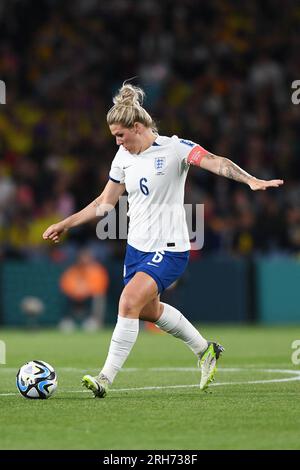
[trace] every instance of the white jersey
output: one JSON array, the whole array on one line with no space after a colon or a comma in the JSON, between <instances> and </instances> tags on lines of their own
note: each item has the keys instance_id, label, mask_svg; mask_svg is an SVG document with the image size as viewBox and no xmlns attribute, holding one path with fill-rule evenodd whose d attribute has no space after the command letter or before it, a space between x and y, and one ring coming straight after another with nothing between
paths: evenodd
<instances>
[{"instance_id":1,"label":"white jersey","mask_svg":"<svg viewBox=\"0 0 300 470\"><path fill-rule=\"evenodd\" d=\"M129 211L128 212L129 222L128 243L135 248L144 252L167 251L182 252L190 249L190 243L184 207L184 187L189 165L186 158L197 144L193 142L181 139L176 136L169 137L158 136L153 145L140 154L132 154L121 145L113 161L109 175L111 180L118 183L125 183L128 196Z\"/></svg>"}]
</instances>

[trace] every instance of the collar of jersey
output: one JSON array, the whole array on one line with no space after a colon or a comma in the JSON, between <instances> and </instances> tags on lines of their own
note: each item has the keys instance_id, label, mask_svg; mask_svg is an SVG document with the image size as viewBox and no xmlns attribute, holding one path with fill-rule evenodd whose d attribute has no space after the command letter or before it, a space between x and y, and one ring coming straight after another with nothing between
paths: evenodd
<instances>
[{"instance_id":1,"label":"collar of jersey","mask_svg":"<svg viewBox=\"0 0 300 470\"><path fill-rule=\"evenodd\" d=\"M143 154L147 152L149 150L154 146L160 146L160 145L157 141L157 140L159 137L159 136L158 134L155 140L151 145L150 147L149 147L140 154Z\"/></svg>"}]
</instances>

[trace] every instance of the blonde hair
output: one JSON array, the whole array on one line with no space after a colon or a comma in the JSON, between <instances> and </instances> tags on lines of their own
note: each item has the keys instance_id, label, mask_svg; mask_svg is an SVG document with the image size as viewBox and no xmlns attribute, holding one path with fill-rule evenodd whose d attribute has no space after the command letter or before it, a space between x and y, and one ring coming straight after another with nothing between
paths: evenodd
<instances>
[{"instance_id":1,"label":"blonde hair","mask_svg":"<svg viewBox=\"0 0 300 470\"><path fill-rule=\"evenodd\" d=\"M142 106L145 95L144 91L140 88L124 82L122 86L114 97L113 100L114 105L107 114L107 121L108 125L119 124L126 128L132 128L135 122L142 123L145 127L150 128L155 132L157 132L157 128L155 122L146 110Z\"/></svg>"}]
</instances>

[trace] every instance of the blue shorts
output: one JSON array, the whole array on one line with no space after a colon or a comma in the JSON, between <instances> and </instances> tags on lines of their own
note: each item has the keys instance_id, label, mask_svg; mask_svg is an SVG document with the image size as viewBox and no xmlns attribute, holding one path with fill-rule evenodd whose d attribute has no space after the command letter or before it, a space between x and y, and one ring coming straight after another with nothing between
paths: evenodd
<instances>
[{"instance_id":1,"label":"blue shorts","mask_svg":"<svg viewBox=\"0 0 300 470\"><path fill-rule=\"evenodd\" d=\"M182 275L187 265L189 258L189 251L181 252L162 251L156 252L143 252L127 244L124 266L124 284L127 284L137 272L145 272L155 280L157 284L159 293L160 293L168 287Z\"/></svg>"}]
</instances>

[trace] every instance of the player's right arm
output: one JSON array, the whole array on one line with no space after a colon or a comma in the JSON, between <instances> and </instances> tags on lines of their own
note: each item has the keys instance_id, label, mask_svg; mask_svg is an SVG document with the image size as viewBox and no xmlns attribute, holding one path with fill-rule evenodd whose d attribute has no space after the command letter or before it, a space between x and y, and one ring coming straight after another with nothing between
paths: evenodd
<instances>
[{"instance_id":1,"label":"player's right arm","mask_svg":"<svg viewBox=\"0 0 300 470\"><path fill-rule=\"evenodd\" d=\"M120 197L125 192L125 185L113 182L114 181L109 180L102 193L88 205L80 211L55 224L48 227L43 234L43 238L46 240L48 239L54 241L55 243L59 242L61 234L69 229L88 222L97 217L101 217L110 210L114 208Z\"/></svg>"}]
</instances>

